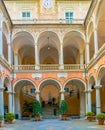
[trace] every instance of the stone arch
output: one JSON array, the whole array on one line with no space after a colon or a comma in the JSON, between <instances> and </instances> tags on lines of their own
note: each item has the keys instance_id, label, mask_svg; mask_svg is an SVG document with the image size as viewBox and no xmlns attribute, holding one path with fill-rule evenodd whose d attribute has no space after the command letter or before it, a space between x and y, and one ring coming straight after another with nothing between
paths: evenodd
<instances>
[{"instance_id":1,"label":"stone arch","mask_svg":"<svg viewBox=\"0 0 105 130\"><path fill-rule=\"evenodd\" d=\"M63 91L67 83L73 80L79 81L84 85L85 91L86 89L86 84L82 79L78 78L72 78L68 80L67 80L64 85L63 87Z\"/></svg>"},{"instance_id":2,"label":"stone arch","mask_svg":"<svg viewBox=\"0 0 105 130\"><path fill-rule=\"evenodd\" d=\"M16 55L18 59L17 63L18 61L18 64L35 64L35 50L34 41L35 43L33 36L32 37L31 33L25 31L21 31L17 33L16 33L13 38L13 43L12 43L14 55L14 58Z\"/></svg>"},{"instance_id":3,"label":"stone arch","mask_svg":"<svg viewBox=\"0 0 105 130\"><path fill-rule=\"evenodd\" d=\"M2 25L3 31L2 29L4 36L5 34L5 36L8 42L10 39L10 31L9 26L6 21L3 21Z\"/></svg>"},{"instance_id":4,"label":"stone arch","mask_svg":"<svg viewBox=\"0 0 105 130\"><path fill-rule=\"evenodd\" d=\"M96 11L96 16L95 14L96 18L95 16L96 20L95 18L96 24L97 27L100 19L100 17L102 17L104 11L102 10L104 10L105 2L104 0L102 0L101 2L100 0L98 7Z\"/></svg>"},{"instance_id":5,"label":"stone arch","mask_svg":"<svg viewBox=\"0 0 105 130\"><path fill-rule=\"evenodd\" d=\"M11 83L10 80L8 76L5 76L4 78L3 85L4 83L4 87L8 87L4 89L7 89L7 91L11 91L11 85L10 87Z\"/></svg>"},{"instance_id":6,"label":"stone arch","mask_svg":"<svg viewBox=\"0 0 105 130\"><path fill-rule=\"evenodd\" d=\"M105 65L104 65L100 66L100 67L97 72L96 83L97 85L101 85L100 84L102 78L105 74Z\"/></svg>"},{"instance_id":7,"label":"stone arch","mask_svg":"<svg viewBox=\"0 0 105 130\"><path fill-rule=\"evenodd\" d=\"M91 36L93 32L93 21L90 21L87 27L87 36L89 42L91 37Z\"/></svg>"},{"instance_id":8,"label":"stone arch","mask_svg":"<svg viewBox=\"0 0 105 130\"><path fill-rule=\"evenodd\" d=\"M96 87L94 86L96 81L95 82L95 78L94 75L90 75L88 82L89 87L88 90L90 90L94 88Z\"/></svg>"},{"instance_id":9,"label":"stone arch","mask_svg":"<svg viewBox=\"0 0 105 130\"><path fill-rule=\"evenodd\" d=\"M58 89L61 90L62 90L61 84L55 79L51 78L47 78L49 79L45 79L39 84L38 89L39 92L40 90L41 89L43 84L45 84L45 82L50 81L55 82L57 86Z\"/></svg>"},{"instance_id":10,"label":"stone arch","mask_svg":"<svg viewBox=\"0 0 105 130\"><path fill-rule=\"evenodd\" d=\"M69 30L69 31L65 33L64 37L65 39L65 37L68 33L72 34L70 33L74 32L76 33L80 35L77 36L80 36L85 42L85 34L82 32L81 31L72 29L73 30ZM64 39L63 40L64 42Z\"/></svg>"},{"instance_id":11,"label":"stone arch","mask_svg":"<svg viewBox=\"0 0 105 130\"><path fill-rule=\"evenodd\" d=\"M21 81L25 81L26 80L32 83L32 84L35 88L36 89L37 89L35 84L32 80L25 78L24 79L20 79L16 81L13 85L13 92L15 89L16 84L17 84Z\"/></svg>"},{"instance_id":12,"label":"stone arch","mask_svg":"<svg viewBox=\"0 0 105 130\"><path fill-rule=\"evenodd\" d=\"M43 63L46 59L46 62L49 58L49 60L54 59L52 60L56 62L53 64L58 64L59 62L59 53L60 41L58 36L55 32L51 31L43 31L45 32L41 32L38 38L38 44L37 42L38 46L38 50L40 55L40 64L44 64ZM49 62L47 63L45 64L52 64Z\"/></svg>"},{"instance_id":13,"label":"stone arch","mask_svg":"<svg viewBox=\"0 0 105 130\"><path fill-rule=\"evenodd\" d=\"M64 63L67 64L83 64L85 59L84 60L85 55L84 53L85 47L85 43L84 45L85 39L85 35L82 34L82 32L74 30L70 30L72 31L68 31L65 35L63 40L63 44L64 58Z\"/></svg>"},{"instance_id":14,"label":"stone arch","mask_svg":"<svg viewBox=\"0 0 105 130\"><path fill-rule=\"evenodd\" d=\"M18 30L17 32L13 33L12 38L12 42L17 36L18 38L21 34L22 32L22 34L25 33L31 37L33 41L34 39L34 38L32 34L28 31L26 30L21 30L23 31Z\"/></svg>"}]
</instances>

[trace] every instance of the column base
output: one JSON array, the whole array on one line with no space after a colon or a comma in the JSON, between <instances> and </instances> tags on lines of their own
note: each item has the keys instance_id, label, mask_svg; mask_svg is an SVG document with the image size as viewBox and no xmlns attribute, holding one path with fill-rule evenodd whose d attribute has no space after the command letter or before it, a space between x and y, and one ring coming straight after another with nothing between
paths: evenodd
<instances>
[{"instance_id":1,"label":"column base","mask_svg":"<svg viewBox=\"0 0 105 130\"><path fill-rule=\"evenodd\" d=\"M59 69L63 70L64 69L64 65L60 65L59 68Z\"/></svg>"}]
</instances>

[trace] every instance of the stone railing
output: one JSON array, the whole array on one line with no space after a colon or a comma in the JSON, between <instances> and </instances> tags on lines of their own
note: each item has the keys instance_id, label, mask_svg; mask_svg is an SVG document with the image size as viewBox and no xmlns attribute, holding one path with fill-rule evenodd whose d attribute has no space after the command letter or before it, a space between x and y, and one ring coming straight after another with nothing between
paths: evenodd
<instances>
[{"instance_id":1,"label":"stone railing","mask_svg":"<svg viewBox=\"0 0 105 130\"><path fill-rule=\"evenodd\" d=\"M71 19L68 21L65 19L14 19L12 20L13 24L83 24L84 23L84 19Z\"/></svg>"},{"instance_id":2,"label":"stone railing","mask_svg":"<svg viewBox=\"0 0 105 130\"><path fill-rule=\"evenodd\" d=\"M76 64L72 64L64 65L64 69L60 69L60 65L56 64L49 64L51 65L43 64L45 65L42 64L38 66L37 65L38 69L37 70L35 65L16 65L18 66L14 65L13 66L13 70L16 71L30 71L28 70L32 71L35 70L46 71L44 70L49 71L57 71L61 70L74 71L83 71L85 69L85 65Z\"/></svg>"},{"instance_id":3,"label":"stone railing","mask_svg":"<svg viewBox=\"0 0 105 130\"><path fill-rule=\"evenodd\" d=\"M98 51L96 55L94 56L93 56L88 65L88 69L92 67L104 54L105 56L105 42Z\"/></svg>"}]
</instances>

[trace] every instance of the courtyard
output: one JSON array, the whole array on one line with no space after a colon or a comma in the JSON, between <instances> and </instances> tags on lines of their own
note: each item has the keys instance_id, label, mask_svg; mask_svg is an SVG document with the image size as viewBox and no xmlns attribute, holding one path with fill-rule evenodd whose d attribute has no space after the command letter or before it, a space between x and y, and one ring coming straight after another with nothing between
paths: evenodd
<instances>
[{"instance_id":1,"label":"courtyard","mask_svg":"<svg viewBox=\"0 0 105 130\"><path fill-rule=\"evenodd\" d=\"M39 121L27 120L17 120L12 124L7 124L5 123L1 129L0 127L0 130L105 130L105 125L102 126L102 125L99 126L97 121L89 122L87 120L83 119L69 119L66 121L62 121L59 119L42 119L42 120L38 122Z\"/></svg>"}]
</instances>

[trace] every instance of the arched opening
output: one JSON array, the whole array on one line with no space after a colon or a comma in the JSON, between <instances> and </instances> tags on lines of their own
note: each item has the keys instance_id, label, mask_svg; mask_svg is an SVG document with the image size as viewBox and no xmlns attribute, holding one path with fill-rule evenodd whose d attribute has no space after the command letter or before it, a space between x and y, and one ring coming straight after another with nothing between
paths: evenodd
<instances>
[{"instance_id":1,"label":"arched opening","mask_svg":"<svg viewBox=\"0 0 105 130\"><path fill-rule=\"evenodd\" d=\"M15 84L14 88L15 86L14 90L15 92L15 100L14 98L15 102L15 110L16 118L20 118L29 117L30 114L32 114L32 106L33 102L35 99L35 93L36 89L34 83L32 81L25 79L23 79L19 81Z\"/></svg>"},{"instance_id":2,"label":"arched opening","mask_svg":"<svg viewBox=\"0 0 105 130\"><path fill-rule=\"evenodd\" d=\"M64 64L84 64L85 60L84 62L84 42L83 37L81 33L76 31L70 31L72 32L68 32L65 36L63 41L64 53Z\"/></svg>"},{"instance_id":3,"label":"arched opening","mask_svg":"<svg viewBox=\"0 0 105 130\"><path fill-rule=\"evenodd\" d=\"M60 97L59 90L60 92L60 87L58 83L52 79L49 79L45 81L40 85L40 93L41 101L42 105L43 117L48 117L46 118L51 117L58 116L58 109Z\"/></svg>"},{"instance_id":4,"label":"arched opening","mask_svg":"<svg viewBox=\"0 0 105 130\"><path fill-rule=\"evenodd\" d=\"M35 64L35 53L34 40L31 34L27 32L23 31L18 33L14 36L13 43L14 58L14 64L17 65L17 64L24 65L31 65Z\"/></svg>"},{"instance_id":5,"label":"arched opening","mask_svg":"<svg viewBox=\"0 0 105 130\"><path fill-rule=\"evenodd\" d=\"M50 31L46 31L42 33L41 33L38 40L38 48L39 46L38 50L39 48L40 60L40 64L59 64L59 51L58 53L60 43L58 37L56 33Z\"/></svg>"},{"instance_id":6,"label":"arched opening","mask_svg":"<svg viewBox=\"0 0 105 130\"><path fill-rule=\"evenodd\" d=\"M7 26L5 22L3 22L3 32L2 33L3 37L2 35L3 41L3 54L4 58L8 61L8 44L9 36L9 32Z\"/></svg>"},{"instance_id":7,"label":"arched opening","mask_svg":"<svg viewBox=\"0 0 105 130\"><path fill-rule=\"evenodd\" d=\"M90 86L89 90L92 90L91 95L91 104L92 112L96 113L96 93L95 84L95 80L93 76L91 76L89 80L89 88Z\"/></svg>"},{"instance_id":8,"label":"arched opening","mask_svg":"<svg viewBox=\"0 0 105 130\"><path fill-rule=\"evenodd\" d=\"M8 101L9 97L8 99L8 93L10 85L10 81L9 81L8 77L5 77L4 82L4 116L8 111L9 113L9 105L8 107L9 103L9 99Z\"/></svg>"},{"instance_id":9,"label":"arched opening","mask_svg":"<svg viewBox=\"0 0 105 130\"><path fill-rule=\"evenodd\" d=\"M100 95L101 108L101 112L105 112L105 67L103 66L99 71L97 81L98 81L98 85L102 85L102 87L100 89L100 93L101 97Z\"/></svg>"},{"instance_id":10,"label":"arched opening","mask_svg":"<svg viewBox=\"0 0 105 130\"><path fill-rule=\"evenodd\" d=\"M80 81L82 80L76 79L72 79L70 80L66 83L64 88L65 92L65 99L68 105L68 113L66 114L73 116L81 116L85 115L86 110L85 109L85 105L86 107L85 102L85 96L84 89L85 91L85 86L84 82Z\"/></svg>"}]
</instances>

